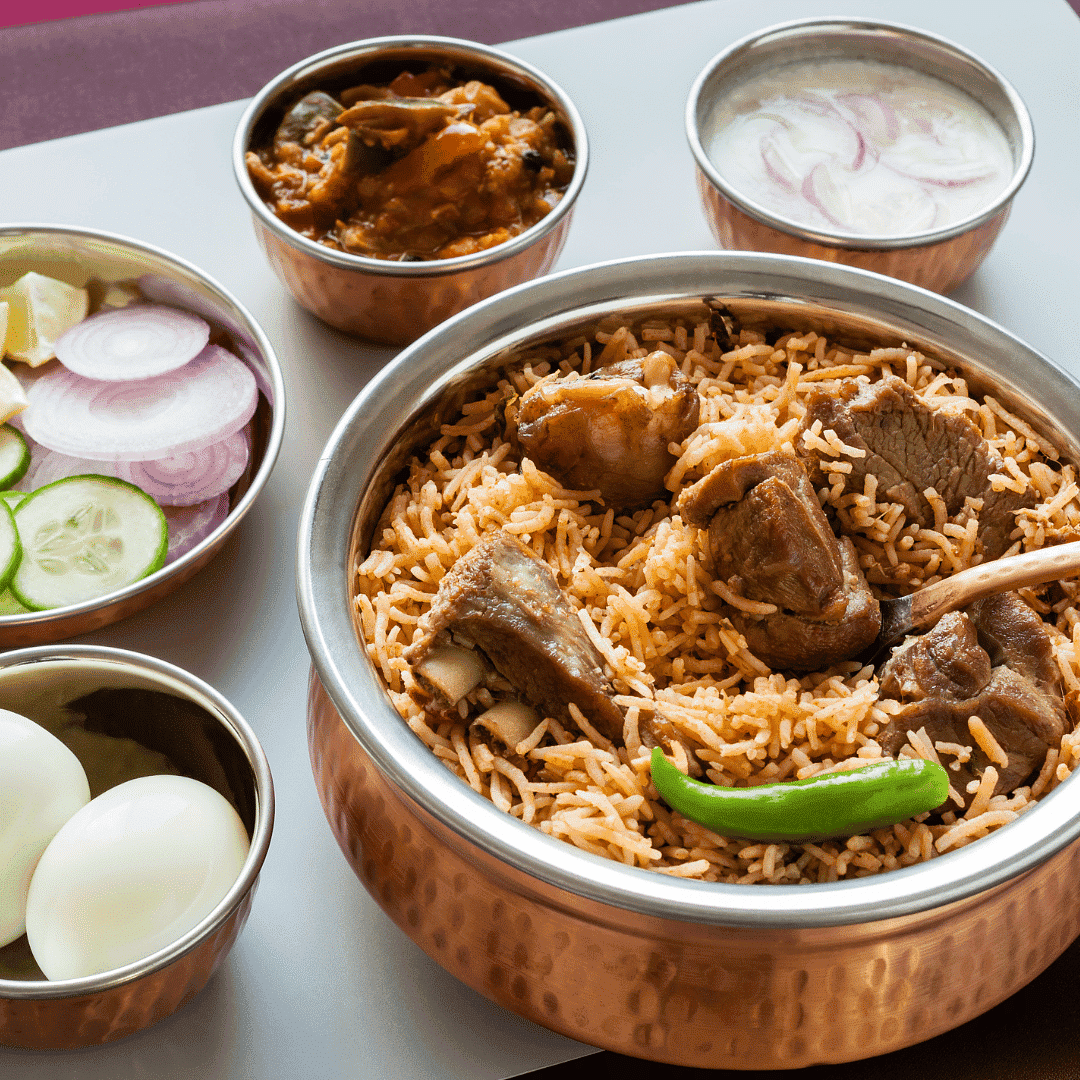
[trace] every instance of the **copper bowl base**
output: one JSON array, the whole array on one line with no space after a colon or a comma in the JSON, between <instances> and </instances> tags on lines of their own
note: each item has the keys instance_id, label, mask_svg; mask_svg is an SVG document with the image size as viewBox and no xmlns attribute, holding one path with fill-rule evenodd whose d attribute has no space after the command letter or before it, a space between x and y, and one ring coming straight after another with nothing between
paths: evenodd
<instances>
[{"instance_id":1,"label":"copper bowl base","mask_svg":"<svg viewBox=\"0 0 1080 1080\"><path fill-rule=\"evenodd\" d=\"M769 226L746 214L717 190L699 167L696 171L698 188L708 225L720 248L753 251L808 257L881 273L939 293L949 293L965 282L985 259L1008 218L1011 203L981 225L959 235L937 243L890 249L863 249L823 245Z\"/></svg>"},{"instance_id":2,"label":"copper bowl base","mask_svg":"<svg viewBox=\"0 0 1080 1080\"><path fill-rule=\"evenodd\" d=\"M565 243L573 211L569 211L554 228L527 247L506 258L439 276L395 276L343 268L324 262L275 235L256 215L252 215L255 234L275 274L303 308L338 330L376 343L400 346L408 344L453 315L496 293L546 274L554 265Z\"/></svg>"},{"instance_id":3,"label":"copper bowl base","mask_svg":"<svg viewBox=\"0 0 1080 1080\"><path fill-rule=\"evenodd\" d=\"M64 998L17 1000L0 998L0 1044L30 1050L64 1050L103 1044L123 1038L163 1020L194 998L205 986L231 949L248 917L254 893L252 888L218 931L168 967L121 986L94 994Z\"/></svg>"},{"instance_id":4,"label":"copper bowl base","mask_svg":"<svg viewBox=\"0 0 1080 1080\"><path fill-rule=\"evenodd\" d=\"M530 877L459 836L404 795L379 772L338 713L313 669L310 675L307 726L312 768L320 800L340 848L373 898L409 937L448 972L491 1000L549 1029L604 1049L675 1065L730 1069L787 1069L857 1060L898 1050L955 1028L1006 999L1048 967L1080 932L1080 840L1023 875L961 901L910 916L836 927L756 929L665 920L595 902Z\"/></svg>"}]
</instances>

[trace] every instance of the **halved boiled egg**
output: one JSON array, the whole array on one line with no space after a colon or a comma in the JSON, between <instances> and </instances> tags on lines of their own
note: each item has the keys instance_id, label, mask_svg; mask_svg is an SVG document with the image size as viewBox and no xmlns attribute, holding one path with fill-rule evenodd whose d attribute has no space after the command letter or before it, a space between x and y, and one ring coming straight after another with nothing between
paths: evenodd
<instances>
[{"instance_id":1,"label":"halved boiled egg","mask_svg":"<svg viewBox=\"0 0 1080 1080\"><path fill-rule=\"evenodd\" d=\"M134 779L107 790L70 818L46 849L34 873L27 902L26 930L32 952L43 973L51 980L80 978L126 966L174 943L195 927L219 904L239 877L249 849L249 836L235 808L218 791L190 777L158 775Z\"/></svg>"},{"instance_id":2,"label":"halved boiled egg","mask_svg":"<svg viewBox=\"0 0 1080 1080\"><path fill-rule=\"evenodd\" d=\"M90 802L90 790L85 772L77 757L62 742L40 725L17 713L0 709L0 948L24 934L27 895L34 869L53 837L70 818Z\"/></svg>"}]
</instances>

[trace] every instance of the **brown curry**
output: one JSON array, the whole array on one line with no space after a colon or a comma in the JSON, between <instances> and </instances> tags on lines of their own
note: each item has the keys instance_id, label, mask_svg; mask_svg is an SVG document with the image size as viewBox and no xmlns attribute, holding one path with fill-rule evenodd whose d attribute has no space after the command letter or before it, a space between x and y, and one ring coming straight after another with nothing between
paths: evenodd
<instances>
[{"instance_id":1,"label":"brown curry","mask_svg":"<svg viewBox=\"0 0 1080 1080\"><path fill-rule=\"evenodd\" d=\"M358 85L335 97L318 90L305 95L289 110L269 145L245 157L255 188L276 216L299 233L337 250L375 258L406 261L443 259L466 255L504 243L540 221L559 201L573 176L574 162L554 111L544 106L513 111L493 86L477 81L455 82L448 70L433 68L416 75L404 71L386 86Z\"/></svg>"}]
</instances>

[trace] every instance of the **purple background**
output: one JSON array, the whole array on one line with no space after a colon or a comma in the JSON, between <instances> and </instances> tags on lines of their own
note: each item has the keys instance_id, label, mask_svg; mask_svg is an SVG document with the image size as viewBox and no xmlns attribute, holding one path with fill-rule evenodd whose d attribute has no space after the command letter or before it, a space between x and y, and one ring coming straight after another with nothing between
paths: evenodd
<instances>
[{"instance_id":1,"label":"purple background","mask_svg":"<svg viewBox=\"0 0 1080 1080\"><path fill-rule=\"evenodd\" d=\"M463 37L491 44L677 5L680 0L516 0L512 3L493 3L488 0L191 0L173 5L91 15L0 30L1 149L248 97L283 69L309 55L342 42L390 34L417 32ZM1080 0L1067 0L1079 14ZM903 4L897 2L897 17L902 18Z\"/></svg>"},{"instance_id":2,"label":"purple background","mask_svg":"<svg viewBox=\"0 0 1080 1080\"><path fill-rule=\"evenodd\" d=\"M491 44L677 5L680 0L517 0L513 3L492 3L488 0L191 0L171 5L91 15L0 30L1 149L248 97L283 69L314 53L349 40L399 33L427 33L463 37ZM1079 14L1080 0L1067 0ZM903 4L897 3L897 18L902 17Z\"/></svg>"},{"instance_id":3,"label":"purple background","mask_svg":"<svg viewBox=\"0 0 1080 1080\"><path fill-rule=\"evenodd\" d=\"M0 149L248 97L285 68L310 55L343 42L388 34L422 33L461 37L490 44L676 5L679 0L526 0L495 4L488 0L190 0L170 6L94 15L0 30L0 85L3 100Z\"/></svg>"}]
</instances>

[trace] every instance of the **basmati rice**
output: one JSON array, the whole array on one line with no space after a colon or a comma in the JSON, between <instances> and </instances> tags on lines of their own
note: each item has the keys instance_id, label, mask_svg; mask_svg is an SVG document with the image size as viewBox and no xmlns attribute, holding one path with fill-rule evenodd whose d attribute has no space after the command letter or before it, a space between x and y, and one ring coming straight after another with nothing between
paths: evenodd
<instances>
[{"instance_id":1,"label":"basmati rice","mask_svg":"<svg viewBox=\"0 0 1080 1080\"><path fill-rule=\"evenodd\" d=\"M641 716L659 708L697 756L708 780L721 785L770 783L863 764L883 756L876 739L901 705L880 697L874 671L852 660L798 679L768 670L724 615L724 604L761 614L768 608L711 579L704 537L671 512L679 490L731 457L793 447L807 394L841 380L900 375L934 407L967 414L1006 463L999 485L1035 489L1042 501L1019 514L1010 553L1080 536L1080 487L1074 465L1060 463L1057 448L993 398L971 398L965 378L904 345L859 352L837 347L812 331L771 341L743 330L735 347L723 353L702 323L652 321L643 328L605 325L592 338L536 350L506 373L498 386L468 402L396 489L354 574L356 616L367 650L401 716L450 769L504 811L586 851L676 876L727 882L807 883L865 876L937 857L1007 824L1070 775L1080 760L1080 736L1069 734L1050 753L1034 781L1007 796L992 794L997 771L987 767L965 815L902 823L861 836L811 843L756 844L719 835L674 813L655 795L638 727ZM427 716L409 694L412 675L403 657L447 569L485 534L506 527L547 561L602 656L626 719L623 746L614 747L571 705L577 732L546 717L526 740L505 751L470 722L492 702L474 691L453 721ZM667 480L671 501L631 514L617 514L520 459L499 433L501 404L540 381L646 355L661 345L695 384L701 397L701 425L681 445ZM867 580L887 593L905 592L975 563L980 500L971 498L952 520L933 488L924 493L935 515L933 529L907 522L902 505L878 499L877 482L868 475L861 492L847 491L846 473L859 451L816 427L803 438L837 463L819 497L843 534L851 537ZM1070 580L1023 594L1044 617L1067 691L1080 689L1080 615L1075 604L1080 583ZM948 763L967 761L977 744L1002 766L1008 758L976 717L970 745L931 742L925 731L913 733L903 752ZM677 743L671 756L683 770L688 764Z\"/></svg>"}]
</instances>

